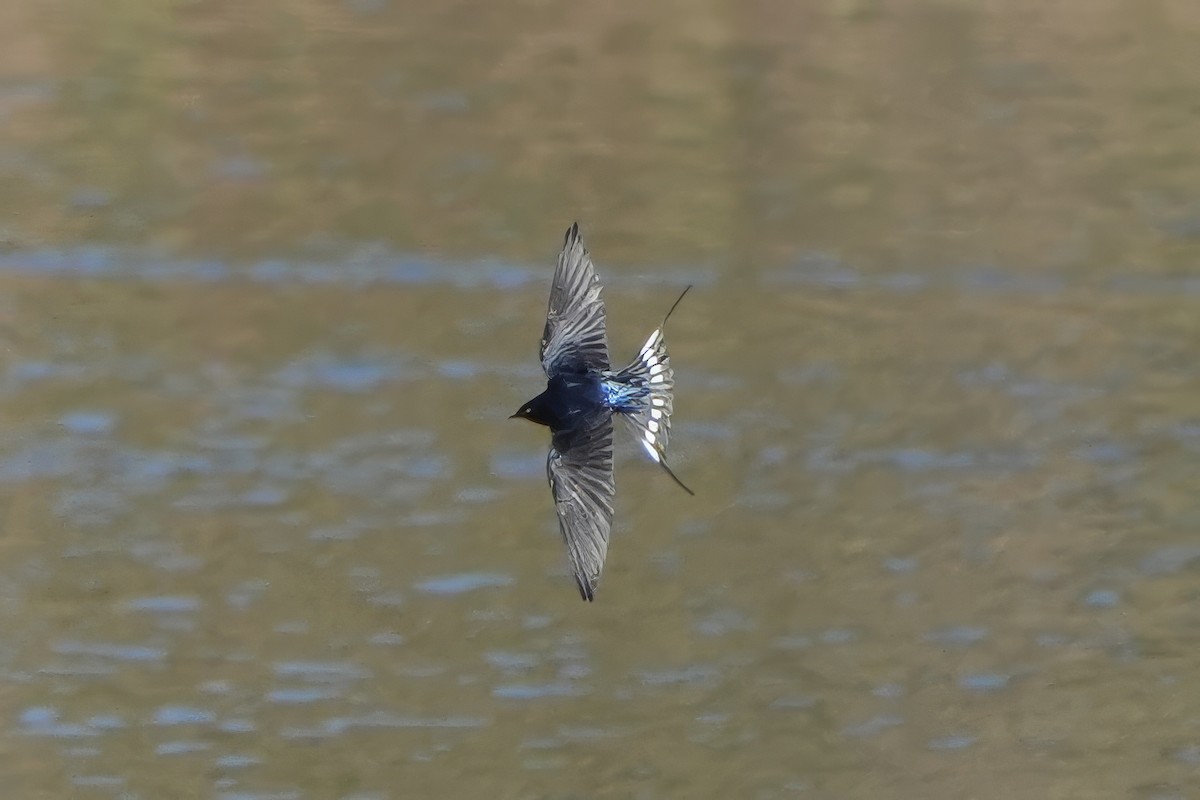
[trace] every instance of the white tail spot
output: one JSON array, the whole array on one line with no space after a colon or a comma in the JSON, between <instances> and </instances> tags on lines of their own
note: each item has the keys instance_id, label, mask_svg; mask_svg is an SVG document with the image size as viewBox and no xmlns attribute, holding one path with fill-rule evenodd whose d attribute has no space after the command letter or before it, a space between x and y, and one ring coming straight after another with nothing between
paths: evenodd
<instances>
[{"instance_id":1,"label":"white tail spot","mask_svg":"<svg viewBox=\"0 0 1200 800\"><path fill-rule=\"evenodd\" d=\"M651 432L657 433L659 429L659 422L653 419L649 419L651 420L647 420L647 426Z\"/></svg>"},{"instance_id":2,"label":"white tail spot","mask_svg":"<svg viewBox=\"0 0 1200 800\"><path fill-rule=\"evenodd\" d=\"M663 411L658 408L652 408L650 411L653 420L659 420L663 415Z\"/></svg>"},{"instance_id":3,"label":"white tail spot","mask_svg":"<svg viewBox=\"0 0 1200 800\"><path fill-rule=\"evenodd\" d=\"M660 457L653 445L651 441L642 441L643 447L646 451L651 459L657 463L660 461Z\"/></svg>"},{"instance_id":4,"label":"white tail spot","mask_svg":"<svg viewBox=\"0 0 1200 800\"><path fill-rule=\"evenodd\" d=\"M651 401L654 406L660 407L664 407L666 404L666 400L661 397L653 397Z\"/></svg>"},{"instance_id":5,"label":"white tail spot","mask_svg":"<svg viewBox=\"0 0 1200 800\"><path fill-rule=\"evenodd\" d=\"M650 336L639 353L643 358L649 353L653 351L654 347L657 344L661 331L656 329Z\"/></svg>"}]
</instances>

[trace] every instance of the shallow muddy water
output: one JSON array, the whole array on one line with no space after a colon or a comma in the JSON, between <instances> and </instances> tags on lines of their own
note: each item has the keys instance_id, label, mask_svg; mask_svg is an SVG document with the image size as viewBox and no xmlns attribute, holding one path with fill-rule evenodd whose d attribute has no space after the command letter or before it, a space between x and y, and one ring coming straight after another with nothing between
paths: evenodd
<instances>
[{"instance_id":1,"label":"shallow muddy water","mask_svg":"<svg viewBox=\"0 0 1200 800\"><path fill-rule=\"evenodd\" d=\"M376 1L255 3L9 3L0 14L0 452L0 772L8 797L408 798L413 797L1190 798L1200 783L1200 157L1200 8L1186 3L762 2L737 5L416 4ZM578 218L605 284L614 361L630 356L685 284L696 285L670 322L677 387L673 466L698 495L688 498L626 441L618 447L616 529L596 603L581 604L568 574L544 475L546 432L506 416L545 385L535 356L557 244Z\"/></svg>"}]
</instances>

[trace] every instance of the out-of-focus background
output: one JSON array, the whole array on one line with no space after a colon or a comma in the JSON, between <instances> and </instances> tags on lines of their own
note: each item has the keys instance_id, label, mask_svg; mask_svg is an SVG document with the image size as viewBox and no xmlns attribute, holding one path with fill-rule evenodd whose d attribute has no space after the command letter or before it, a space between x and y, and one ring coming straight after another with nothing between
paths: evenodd
<instances>
[{"instance_id":1,"label":"out-of-focus background","mask_svg":"<svg viewBox=\"0 0 1200 800\"><path fill-rule=\"evenodd\" d=\"M18 0L0 5L0 773L4 797L255 798L1191 798L1200 781L1200 7L1194 2L883 0L718 3ZM618 524L596 604L581 603L569 578L544 477L545 431L505 417L544 385L535 356L550 275L564 229L578 218L605 283L614 361L630 356L685 284L697 285L671 322L678 392L673 464L698 495L690 499L626 443L618 464Z\"/></svg>"}]
</instances>

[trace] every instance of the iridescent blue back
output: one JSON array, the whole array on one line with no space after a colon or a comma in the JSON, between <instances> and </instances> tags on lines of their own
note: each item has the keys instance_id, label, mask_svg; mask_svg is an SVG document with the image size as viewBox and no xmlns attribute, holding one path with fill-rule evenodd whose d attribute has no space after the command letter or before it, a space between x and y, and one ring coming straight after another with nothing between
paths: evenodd
<instances>
[{"instance_id":1,"label":"iridescent blue back","mask_svg":"<svg viewBox=\"0 0 1200 800\"><path fill-rule=\"evenodd\" d=\"M648 404L650 390L647 386L631 384L614 375L603 378L599 385L604 404L612 410L625 413L634 413L645 408Z\"/></svg>"}]
</instances>

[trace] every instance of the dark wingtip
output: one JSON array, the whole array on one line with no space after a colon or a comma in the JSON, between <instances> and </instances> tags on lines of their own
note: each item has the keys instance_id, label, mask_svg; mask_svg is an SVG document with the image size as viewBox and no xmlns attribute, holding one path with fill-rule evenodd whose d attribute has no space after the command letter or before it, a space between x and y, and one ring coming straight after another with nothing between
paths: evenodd
<instances>
[{"instance_id":1,"label":"dark wingtip","mask_svg":"<svg viewBox=\"0 0 1200 800\"><path fill-rule=\"evenodd\" d=\"M575 220L567 231L564 237L564 247L570 243L573 240L579 239L579 231L578 222Z\"/></svg>"},{"instance_id":2,"label":"dark wingtip","mask_svg":"<svg viewBox=\"0 0 1200 800\"><path fill-rule=\"evenodd\" d=\"M576 582L582 598L585 601L590 602L594 602L594 587L590 585L590 583L576 576Z\"/></svg>"}]
</instances>

